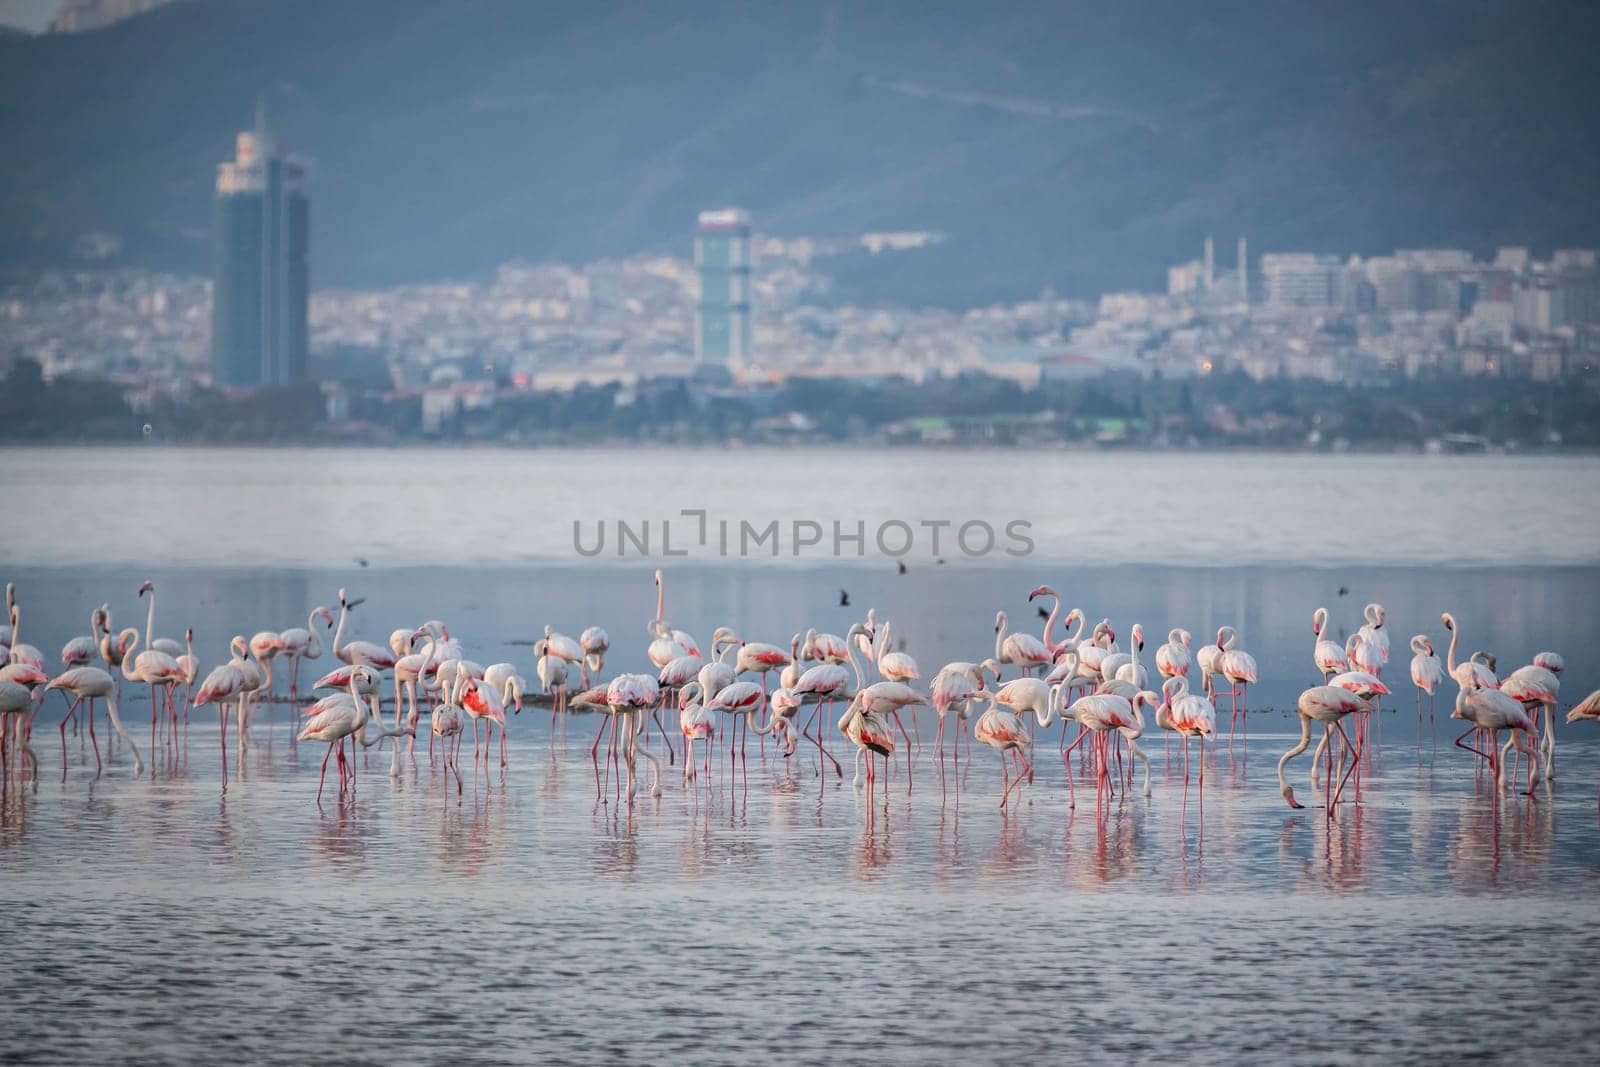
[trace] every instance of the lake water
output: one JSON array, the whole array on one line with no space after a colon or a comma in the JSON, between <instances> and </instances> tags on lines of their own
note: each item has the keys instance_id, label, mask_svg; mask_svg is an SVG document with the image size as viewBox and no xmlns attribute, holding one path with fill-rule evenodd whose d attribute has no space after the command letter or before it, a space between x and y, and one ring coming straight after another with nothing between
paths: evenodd
<instances>
[{"instance_id":1,"label":"lake water","mask_svg":"<svg viewBox=\"0 0 1600 1067\"><path fill-rule=\"evenodd\" d=\"M1202 1061L1437 1060L1471 1053L1516 1061L1589 1062L1598 1033L1581 995L1599 945L1592 901L1600 870L1600 731L1560 724L1557 782L1537 797L1492 799L1444 717L1418 725L1403 645L1414 631L1444 642L1438 612L1456 613L1467 649L1491 648L1507 670L1547 647L1565 653L1564 704L1600 686L1595 463L1570 460L898 453L619 453L23 450L3 453L3 510L4 580L17 582L26 638L51 656L107 600L119 625L143 625L138 582L156 581L158 633L193 627L204 664L215 664L233 633L298 625L343 584L365 599L350 624L366 640L438 616L481 662L510 658L533 676L527 641L548 622L571 634L594 622L611 631L609 670L641 669L656 566L666 569L667 615L705 640L719 623L779 644L805 624L840 632L873 605L924 669L991 651L995 610L1038 632L1026 591L1045 580L1092 617L1145 625L1149 657L1169 627L1235 625L1261 665L1247 742L1209 754L1204 819L1153 735L1154 795L1119 797L1097 812L1087 777L1071 811L1054 734L1038 742L1037 781L1002 815L998 760L985 748L940 775L923 747L908 796L902 771L873 799L818 769L805 746L787 762L751 746L749 787L686 791L670 767L662 799L597 803L586 715L553 738L539 708L512 719L510 768L449 791L423 749L390 781L387 753L371 752L353 798L314 803L322 745L290 745L286 705L262 716L255 741L223 791L214 715L196 713L183 744L134 779L125 749L95 779L93 755L70 732L64 780L54 695L34 728L43 780L0 804L1 1044L9 1059L330 1060L963 1062L1079 1056ZM1038 542L1032 559L908 553L904 575L890 558L582 558L570 549L573 515L646 518L702 506L713 516L791 519L797 499L818 519L1030 517ZM1283 806L1272 769L1296 731L1284 709L1312 678L1310 612L1326 604L1342 637L1374 598L1389 607L1394 695L1360 800L1333 819ZM141 750L148 746L148 704L130 686L123 713ZM1290 776L1307 800L1305 757Z\"/></svg>"}]
</instances>

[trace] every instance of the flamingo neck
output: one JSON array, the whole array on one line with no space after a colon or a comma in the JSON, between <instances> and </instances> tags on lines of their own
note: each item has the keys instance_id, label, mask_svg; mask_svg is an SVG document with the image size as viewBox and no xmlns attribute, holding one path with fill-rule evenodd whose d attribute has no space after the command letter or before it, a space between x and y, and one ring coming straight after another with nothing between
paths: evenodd
<instances>
[{"instance_id":1,"label":"flamingo neck","mask_svg":"<svg viewBox=\"0 0 1600 1067\"><path fill-rule=\"evenodd\" d=\"M1047 652L1053 652L1054 646L1051 635L1058 616L1060 605L1060 597L1053 597L1052 608L1045 622L1042 635L1042 640Z\"/></svg>"},{"instance_id":2,"label":"flamingo neck","mask_svg":"<svg viewBox=\"0 0 1600 1067\"><path fill-rule=\"evenodd\" d=\"M1007 634L1008 621L1003 618L996 633L994 656L997 660L1004 662L1002 654L1002 647Z\"/></svg>"},{"instance_id":3,"label":"flamingo neck","mask_svg":"<svg viewBox=\"0 0 1600 1067\"><path fill-rule=\"evenodd\" d=\"M1451 639L1447 651L1447 669L1453 676L1457 666L1456 657L1456 652L1459 635L1459 629L1457 625L1452 624L1451 628Z\"/></svg>"},{"instance_id":4,"label":"flamingo neck","mask_svg":"<svg viewBox=\"0 0 1600 1067\"><path fill-rule=\"evenodd\" d=\"M147 622L143 639L144 646L147 650L152 647L153 635L153 622L155 602L155 593L153 587L149 593L150 599L147 611Z\"/></svg>"},{"instance_id":5,"label":"flamingo neck","mask_svg":"<svg viewBox=\"0 0 1600 1067\"><path fill-rule=\"evenodd\" d=\"M864 687L864 680L861 667L855 656L852 640L846 640L844 644L848 661L854 672L857 693Z\"/></svg>"},{"instance_id":6,"label":"flamingo neck","mask_svg":"<svg viewBox=\"0 0 1600 1067\"><path fill-rule=\"evenodd\" d=\"M319 658L322 653L322 648L316 625L319 620L318 612L314 610L308 617L307 624L307 629L310 636L308 642L306 650L303 654L305 658L314 659Z\"/></svg>"}]
</instances>

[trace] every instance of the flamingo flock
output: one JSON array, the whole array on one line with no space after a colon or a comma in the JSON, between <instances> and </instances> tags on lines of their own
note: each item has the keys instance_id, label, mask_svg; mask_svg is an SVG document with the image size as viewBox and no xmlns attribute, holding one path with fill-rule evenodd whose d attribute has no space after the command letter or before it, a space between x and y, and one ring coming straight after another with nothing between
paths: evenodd
<instances>
[{"instance_id":1,"label":"flamingo flock","mask_svg":"<svg viewBox=\"0 0 1600 1067\"><path fill-rule=\"evenodd\" d=\"M1248 688L1259 680L1257 663L1229 624L1197 646L1190 630L1174 626L1146 664L1145 626L1130 625L1125 650L1110 618L1094 623L1045 584L1031 589L1028 600L1050 600L1041 634L1012 629L1006 611L995 613L993 654L944 664L927 679L915 658L893 642L894 623L871 610L842 635L798 627L785 643L748 640L730 626L717 627L708 646L667 618L664 574L655 572L655 613L645 620L639 650L652 669L605 676L612 638L595 625L575 639L546 624L533 646L534 676L552 711L552 746L574 711L592 712L598 725L590 750L599 801L636 802L640 759L650 764L649 796L662 796L662 766L679 763L686 791L749 782L749 733L775 740L781 760L809 751L819 778L843 777L843 765L829 750L830 734L853 749L856 785L871 792L898 776L913 790L921 708L938 716L928 758L942 775L948 757L959 767L965 737L993 749L1002 766L1000 809L1013 806L1036 777L1039 747L1054 726L1069 806L1076 806L1078 778L1092 779L1097 809L1119 795L1151 795L1151 759L1141 745L1149 722L1181 746L1182 810L1188 810L1192 743L1199 744L1197 788L1203 818L1207 742L1220 743L1220 701L1227 699L1228 738L1248 733ZM358 751L388 744L392 777L416 754L416 735L424 713L429 754L460 795L462 737L473 733L472 776L508 767L508 717L520 713L529 685L513 662L478 663L437 618L393 630L385 644L346 637L352 613L365 601L338 589L337 608L312 607L303 626L233 636L228 660L202 674L189 627L182 642L157 634L156 587L146 580L134 593L145 609L144 628L114 629L109 603L89 609L89 633L66 640L54 676L39 649L22 641L22 613L14 585L6 588L7 624L0 628L0 765L5 785L40 772L30 728L47 692L58 691L69 702L58 729L66 777L68 728L88 735L98 774L104 767L95 720L98 703L138 777L147 764L120 717L123 682L147 688L151 712L150 759L185 745L191 711L216 708L225 789L231 750L242 759L258 707L287 702L300 713L293 741L325 744L317 795L320 803L332 759L341 797L354 795ZM1411 636L1409 668L1419 726L1447 680L1458 688L1449 716L1466 725L1454 745L1483 761L1496 799L1525 759L1525 796L1554 781L1562 656L1546 651L1501 678L1492 652L1458 656L1462 628L1448 612L1439 620L1451 637L1442 661L1428 633ZM1332 639L1327 608L1312 612L1311 684L1295 702L1300 738L1276 763L1278 789L1289 807L1302 808L1286 772L1321 730L1311 762L1311 789L1330 818L1351 791L1358 802L1363 766L1370 764L1391 646L1386 609L1373 602L1344 644ZM309 704L300 701L301 668L326 652L339 664L310 684ZM1599 691L1570 709L1567 722L1600 722ZM273 692L286 677L287 696Z\"/></svg>"}]
</instances>

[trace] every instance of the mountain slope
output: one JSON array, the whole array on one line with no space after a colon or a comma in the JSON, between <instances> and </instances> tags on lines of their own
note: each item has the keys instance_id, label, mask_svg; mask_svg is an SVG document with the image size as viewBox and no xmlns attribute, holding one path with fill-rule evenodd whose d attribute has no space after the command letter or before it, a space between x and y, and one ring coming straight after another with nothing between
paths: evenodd
<instances>
[{"instance_id":1,"label":"mountain slope","mask_svg":"<svg viewBox=\"0 0 1600 1067\"><path fill-rule=\"evenodd\" d=\"M738 202L770 233L832 235L871 229L936 229L950 239L916 255L839 261L840 296L957 305L1054 288L1075 295L1128 285L1159 287L1165 264L1192 256L1208 230L1225 250L1244 231L1255 253L1277 249L1378 252L1401 245L1600 244L1600 203L1590 194L1600 143L1589 109L1600 81L1588 53L1600 16L1585 4L1472 2L1352 3L1318 10L1274 3L1018 4L994 10L968 3L610 3L396 0L193 0L83 36L0 39L0 141L13 149L0 175L0 268L58 263L83 231L118 233L127 262L206 270L211 177L263 94L283 139L315 159L314 266L317 285L366 285L482 273L508 257L582 259L654 248L683 251L698 208Z\"/></svg>"}]
</instances>

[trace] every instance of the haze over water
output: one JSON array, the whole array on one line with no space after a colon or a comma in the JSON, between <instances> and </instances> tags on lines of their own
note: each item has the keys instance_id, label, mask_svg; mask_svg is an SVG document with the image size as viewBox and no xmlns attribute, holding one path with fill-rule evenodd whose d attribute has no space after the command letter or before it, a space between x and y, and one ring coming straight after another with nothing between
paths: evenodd
<instances>
[{"instance_id":1,"label":"haze over water","mask_svg":"<svg viewBox=\"0 0 1600 1067\"><path fill-rule=\"evenodd\" d=\"M1445 652L1440 610L1458 615L1466 650L1492 648L1507 671L1546 647L1565 653L1564 705L1600 686L1595 462L1584 460L984 453L133 450L8 451L0 494L44 503L0 516L6 580L17 582L27 640L53 655L108 600L117 625L144 625L138 582L156 580L158 634L193 626L204 666L218 662L231 635L298 625L342 585L366 599L349 624L365 640L438 616L481 663L510 658L534 677L526 639L598 623L611 632L607 672L641 669L654 567L667 571L667 616L705 641L719 623L779 645L807 624L841 633L872 605L930 676L944 661L989 654L996 609L1037 634L1029 588L1047 581L1093 618L1146 627L1146 664L1172 625L1203 639L1229 622L1262 665L1247 742L1209 754L1203 824L1152 724L1153 796L1118 798L1097 814L1089 782L1070 811L1054 728L1036 742L1038 776L1013 814L1000 814L998 760L981 746L941 777L928 757L935 717L923 715L913 794L898 775L873 799L819 770L806 745L788 762L751 747L749 788L687 792L670 766L661 800L596 803L588 716L574 716L553 745L545 709L512 718L510 766L449 793L423 747L392 783L385 749L363 761L355 799L314 801L322 745L289 746L286 705L259 713L255 742L223 793L215 715L195 713L182 754L149 760L148 704L128 686L123 716L156 776L135 780L122 747L96 781L93 757L69 731L65 782L53 695L33 732L43 774L37 792L10 792L0 819L0 899L13 966L0 973L8 1050L44 1059L196 1057L224 1038L248 1061L433 1055L472 1060L961 1062L1074 1054L1167 1059L1319 1062L1353 1056L1435 1060L1466 1052L1581 1063L1595 1035L1582 993L1596 950L1591 892L1600 869L1600 738L1560 722L1556 784L1532 801L1509 792L1496 809L1447 720L1452 685L1419 731L1404 642L1423 631ZM754 520L791 519L798 485L834 519L1028 517L1039 547L1033 559L884 559L581 559L570 548L573 517L675 517L680 506ZM1271 770L1298 730L1283 709L1312 681L1310 612L1327 605L1341 639L1369 599L1388 605L1394 694L1361 800L1327 823L1309 794L1309 754L1289 774L1308 811L1285 808Z\"/></svg>"}]
</instances>

